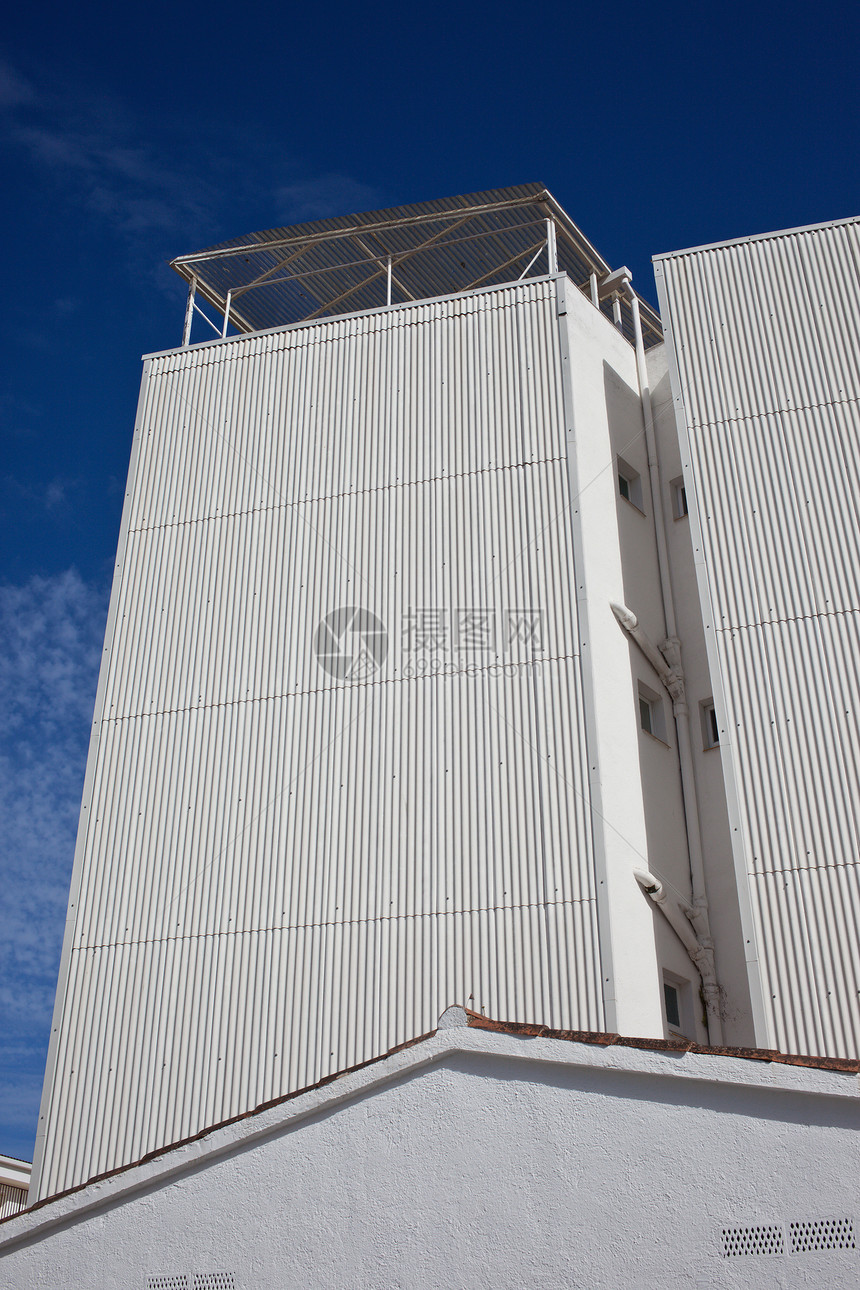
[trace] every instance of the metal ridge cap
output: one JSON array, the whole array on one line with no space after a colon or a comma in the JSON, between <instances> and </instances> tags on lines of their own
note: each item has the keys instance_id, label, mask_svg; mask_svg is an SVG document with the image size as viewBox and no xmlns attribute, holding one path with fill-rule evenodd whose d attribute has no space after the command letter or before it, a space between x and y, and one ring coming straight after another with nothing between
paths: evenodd
<instances>
[{"instance_id":1,"label":"metal ridge cap","mask_svg":"<svg viewBox=\"0 0 860 1290\"><path fill-rule=\"evenodd\" d=\"M743 236L652 255L652 263L656 264L671 259L706 251L715 250L737 245L817 231L854 224L860 224L860 216L851 216L837 219Z\"/></svg>"},{"instance_id":2,"label":"metal ridge cap","mask_svg":"<svg viewBox=\"0 0 860 1290\"><path fill-rule=\"evenodd\" d=\"M408 227L450 219L459 216L503 211L547 200L551 196L543 186L536 185L535 191L524 196L463 206L452 205L448 208L370 222L359 222L332 229L321 229L316 232L307 232L290 237L232 245L218 244L211 248L178 256L167 263L181 274L183 265L246 254L275 250L283 247L335 240L363 233L401 227ZM266 230L249 235L259 239Z\"/></svg>"},{"instance_id":3,"label":"metal ridge cap","mask_svg":"<svg viewBox=\"0 0 860 1290\"><path fill-rule=\"evenodd\" d=\"M544 189L543 199L551 209L558 223L562 225L564 231L568 238L578 244L579 248L585 253L585 258L593 260L594 268L603 273L607 273L611 271L608 263L590 240L573 220L569 214L548 189Z\"/></svg>"}]
</instances>

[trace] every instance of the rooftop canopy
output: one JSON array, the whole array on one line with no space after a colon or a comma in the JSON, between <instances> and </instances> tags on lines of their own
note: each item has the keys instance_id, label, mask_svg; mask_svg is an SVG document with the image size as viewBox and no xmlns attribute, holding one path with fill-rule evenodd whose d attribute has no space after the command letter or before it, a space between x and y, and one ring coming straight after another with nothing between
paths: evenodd
<instances>
[{"instance_id":1,"label":"rooftop canopy","mask_svg":"<svg viewBox=\"0 0 860 1290\"><path fill-rule=\"evenodd\" d=\"M334 217L247 235L171 261L173 268L224 317L242 333L493 286L554 271L553 260L633 340L630 306L622 295L604 294L599 286L612 270L542 184L530 184L357 214ZM662 340L659 316L644 300L640 306L645 346ZM189 340L191 311L189 306L184 344Z\"/></svg>"}]
</instances>

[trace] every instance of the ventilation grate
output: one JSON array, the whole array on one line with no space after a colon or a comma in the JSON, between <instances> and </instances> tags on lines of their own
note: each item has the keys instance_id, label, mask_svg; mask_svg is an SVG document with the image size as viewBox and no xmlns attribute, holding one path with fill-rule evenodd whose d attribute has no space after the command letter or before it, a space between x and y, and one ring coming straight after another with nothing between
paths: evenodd
<instances>
[{"instance_id":1,"label":"ventilation grate","mask_svg":"<svg viewBox=\"0 0 860 1290\"><path fill-rule=\"evenodd\" d=\"M225 1272L197 1273L192 1276L185 1274L166 1276L156 1276L150 1277L147 1284L148 1290L236 1290L234 1274Z\"/></svg>"},{"instance_id":2,"label":"ventilation grate","mask_svg":"<svg viewBox=\"0 0 860 1290\"><path fill-rule=\"evenodd\" d=\"M791 1254L813 1251L856 1248L853 1221L846 1218L839 1219L790 1222Z\"/></svg>"},{"instance_id":3,"label":"ventilation grate","mask_svg":"<svg viewBox=\"0 0 860 1290\"><path fill-rule=\"evenodd\" d=\"M733 1257L755 1255L780 1255L785 1253L782 1227L775 1225L760 1225L740 1228L721 1229L722 1257Z\"/></svg>"}]
</instances>

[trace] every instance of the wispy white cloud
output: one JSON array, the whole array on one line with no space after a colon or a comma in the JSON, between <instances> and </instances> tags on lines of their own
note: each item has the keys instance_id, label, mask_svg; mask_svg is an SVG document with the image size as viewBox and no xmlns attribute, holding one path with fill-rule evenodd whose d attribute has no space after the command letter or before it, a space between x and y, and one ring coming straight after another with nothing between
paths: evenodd
<instances>
[{"instance_id":1,"label":"wispy white cloud","mask_svg":"<svg viewBox=\"0 0 860 1290\"><path fill-rule=\"evenodd\" d=\"M191 220L195 223L205 218L206 210L213 197L208 185L197 176L193 180L184 172L159 160L151 147L126 145L115 133L127 128L125 121L118 124L109 119L106 123L81 127L56 123L16 124L7 131L10 139L26 149L34 163L56 180L63 182L92 211L106 217L118 230L134 236L158 230L180 230Z\"/></svg>"},{"instance_id":2,"label":"wispy white cloud","mask_svg":"<svg viewBox=\"0 0 860 1290\"><path fill-rule=\"evenodd\" d=\"M288 222L298 222L372 209L380 204L381 198L378 189L343 174L328 173L314 178L309 178L280 186L276 189L275 200L279 217Z\"/></svg>"},{"instance_id":3,"label":"wispy white cloud","mask_svg":"<svg viewBox=\"0 0 860 1290\"><path fill-rule=\"evenodd\" d=\"M4 61L0 60L0 107L14 107L24 104L32 103L35 98L35 92L26 78Z\"/></svg>"},{"instance_id":4,"label":"wispy white cloud","mask_svg":"<svg viewBox=\"0 0 860 1290\"><path fill-rule=\"evenodd\" d=\"M0 1017L0 1040L4 1078L2 1121L5 1142L35 1129L35 1123L16 1126L15 1106L34 1114L41 1083L41 1069L51 1015L106 607L104 592L84 582L74 569L53 577L34 577L22 585L0 585L0 630L4 646L0 656L0 706L5 724L0 749Z\"/></svg>"},{"instance_id":5,"label":"wispy white cloud","mask_svg":"<svg viewBox=\"0 0 860 1290\"><path fill-rule=\"evenodd\" d=\"M25 437L30 433L27 427L30 421L40 416L42 410L39 405L10 391L0 392L0 428L6 436L13 437Z\"/></svg>"},{"instance_id":6,"label":"wispy white cloud","mask_svg":"<svg viewBox=\"0 0 860 1290\"><path fill-rule=\"evenodd\" d=\"M97 98L81 86L33 85L12 67L0 64L0 131L8 142L25 151L33 166L46 181L61 189L68 200L104 219L106 225L152 252L152 239L167 233L186 250L223 235L224 221L240 219L242 206L271 206L270 226L373 208L385 204L380 190L363 180L334 170L293 179L302 161L284 156L282 141L269 138L262 129L249 140L247 132L220 132L218 138L202 138L199 122L172 123L167 135L162 120L146 120L128 111L121 102Z\"/></svg>"},{"instance_id":7,"label":"wispy white cloud","mask_svg":"<svg viewBox=\"0 0 860 1290\"><path fill-rule=\"evenodd\" d=\"M119 231L133 238L162 230L176 231L205 220L218 192L199 169L182 163L181 149L168 157L148 124L128 113L121 103L99 99L79 87L54 84L35 86L7 63L0 63L0 107L4 108L0 129L7 142L22 148L45 179L62 188L69 199L105 217Z\"/></svg>"},{"instance_id":8,"label":"wispy white cloud","mask_svg":"<svg viewBox=\"0 0 860 1290\"><path fill-rule=\"evenodd\" d=\"M31 1066L29 1052L14 1052L10 1063L0 1079L0 1101L3 1107L3 1119L11 1126L32 1124L34 1131L37 1121L41 1090L41 1080ZM21 1159L28 1160L32 1159L32 1142L33 1132L28 1133L5 1134L3 1144L3 1153Z\"/></svg>"},{"instance_id":9,"label":"wispy white cloud","mask_svg":"<svg viewBox=\"0 0 860 1290\"><path fill-rule=\"evenodd\" d=\"M0 911L0 957L12 956L12 963L38 972L54 970L57 948L44 933L65 905L103 629L104 597L72 570L53 577L34 577L24 584L0 586L0 629L4 645L0 660L0 708L4 715L5 732L0 753L0 829L4 898ZM15 977L8 965L0 974L2 983Z\"/></svg>"},{"instance_id":10,"label":"wispy white cloud","mask_svg":"<svg viewBox=\"0 0 860 1290\"><path fill-rule=\"evenodd\" d=\"M82 480L78 478L58 476L34 482L25 482L13 476L5 476L2 481L4 490L7 496L20 498L27 502L31 508L48 511L58 511L68 506L81 488Z\"/></svg>"},{"instance_id":11,"label":"wispy white cloud","mask_svg":"<svg viewBox=\"0 0 860 1290\"><path fill-rule=\"evenodd\" d=\"M53 510L63 505L68 499L69 493L75 487L76 481L57 477L48 481L44 490L44 504L46 509Z\"/></svg>"}]
</instances>

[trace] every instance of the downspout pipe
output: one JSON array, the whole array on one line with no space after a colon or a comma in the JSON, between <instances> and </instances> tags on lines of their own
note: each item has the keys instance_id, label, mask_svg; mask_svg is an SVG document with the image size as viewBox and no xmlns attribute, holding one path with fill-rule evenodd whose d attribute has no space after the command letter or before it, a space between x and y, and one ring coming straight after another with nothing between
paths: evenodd
<instances>
[{"instance_id":1,"label":"downspout pipe","mask_svg":"<svg viewBox=\"0 0 860 1290\"><path fill-rule=\"evenodd\" d=\"M638 298L632 288L632 274L625 266L601 284L600 292L622 290L629 298L633 325L637 373L643 416L666 638L658 650L642 631L635 616L627 608L612 606L618 620L637 643L657 671L673 700L690 864L692 899L690 918L700 945L709 956L713 969L714 949L710 929L690 724L670 573L666 527L657 444ZM708 998L708 985L704 985L709 1019L709 1036L716 1046L722 1043L722 1028L719 1010L719 987L713 970L713 999Z\"/></svg>"},{"instance_id":2,"label":"downspout pipe","mask_svg":"<svg viewBox=\"0 0 860 1290\"><path fill-rule=\"evenodd\" d=\"M611 606L614 616L625 631L634 640L660 677L675 702L676 693L679 699L683 698L683 677L669 663L666 657L651 640L642 628L636 615L627 607L613 602Z\"/></svg>"},{"instance_id":3,"label":"downspout pipe","mask_svg":"<svg viewBox=\"0 0 860 1290\"><path fill-rule=\"evenodd\" d=\"M667 640L663 648L680 674L679 644L670 574L666 531L657 445L638 298L632 287L632 273L625 265L598 283L598 299L623 293L629 298L633 325L637 375L643 415L651 499L654 519L661 593Z\"/></svg>"},{"instance_id":4,"label":"downspout pipe","mask_svg":"<svg viewBox=\"0 0 860 1290\"><path fill-rule=\"evenodd\" d=\"M716 975L714 946L710 932L705 884L700 822L694 776L689 714L683 676L679 668L671 666L667 659L643 630L635 614L628 607L612 603L611 608L619 624L634 641L654 668L671 697L678 740L678 747L691 879L692 905L686 912L692 926L684 924L686 930L695 942L697 953L693 954L686 938L681 937L702 976L708 1020L709 1039L716 1046L722 1045L722 1029L720 1013L720 990ZM707 973L703 972L700 960L702 954L707 962Z\"/></svg>"},{"instance_id":5,"label":"downspout pipe","mask_svg":"<svg viewBox=\"0 0 860 1290\"><path fill-rule=\"evenodd\" d=\"M692 910L672 900L668 895L662 882L649 872L638 870L633 874L644 891L660 910L682 942L701 977L705 999L709 1041L712 1046L722 1046L722 1029L720 1015L720 989L715 975L713 954L699 941L692 927Z\"/></svg>"},{"instance_id":6,"label":"downspout pipe","mask_svg":"<svg viewBox=\"0 0 860 1290\"><path fill-rule=\"evenodd\" d=\"M622 286L629 298L633 323L637 373L643 414L652 506L654 516L660 581L666 627L667 643L679 651L674 603L669 566L668 550L657 444L638 298L631 285L631 275L627 274L623 280Z\"/></svg>"}]
</instances>

